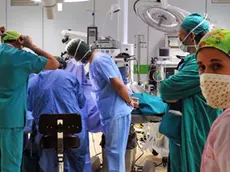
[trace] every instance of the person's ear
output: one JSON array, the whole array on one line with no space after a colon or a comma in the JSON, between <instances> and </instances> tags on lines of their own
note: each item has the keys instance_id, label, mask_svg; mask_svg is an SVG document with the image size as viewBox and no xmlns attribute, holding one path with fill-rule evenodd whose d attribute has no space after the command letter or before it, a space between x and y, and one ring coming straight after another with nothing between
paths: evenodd
<instances>
[{"instance_id":1,"label":"person's ear","mask_svg":"<svg viewBox=\"0 0 230 172\"><path fill-rule=\"evenodd\" d=\"M23 36L20 36L18 40L17 40L21 46L22 44L23 46L24 41Z\"/></svg>"},{"instance_id":2,"label":"person's ear","mask_svg":"<svg viewBox=\"0 0 230 172\"><path fill-rule=\"evenodd\" d=\"M1 26L0 29L0 36L3 36L5 34L6 30L4 26Z\"/></svg>"}]
</instances>

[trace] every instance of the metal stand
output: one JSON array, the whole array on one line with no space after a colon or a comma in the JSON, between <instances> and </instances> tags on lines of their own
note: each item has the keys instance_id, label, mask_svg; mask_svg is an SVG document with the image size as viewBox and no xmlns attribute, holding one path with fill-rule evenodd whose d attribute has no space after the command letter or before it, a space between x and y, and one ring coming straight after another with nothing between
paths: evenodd
<instances>
[{"instance_id":1,"label":"metal stand","mask_svg":"<svg viewBox=\"0 0 230 172\"><path fill-rule=\"evenodd\" d=\"M47 149L51 149L53 148L57 150L57 156L59 167L59 172L64 172L64 150L68 148L78 148L80 145L80 140L77 136L73 136L73 134L78 133L80 133L82 130L81 116L78 114L45 114L40 116L39 123L39 132L44 135L43 136L40 143L42 148Z\"/></svg>"},{"instance_id":2,"label":"metal stand","mask_svg":"<svg viewBox=\"0 0 230 172\"><path fill-rule=\"evenodd\" d=\"M136 46L136 53L137 65L136 69L138 85L141 85L141 83L140 69L141 59L140 61L141 57L141 48L143 48L143 44L145 44L147 43L143 41L144 37L144 35L135 35L136 43L135 42Z\"/></svg>"},{"instance_id":3,"label":"metal stand","mask_svg":"<svg viewBox=\"0 0 230 172\"><path fill-rule=\"evenodd\" d=\"M137 63L138 61L137 66L137 77L138 85L142 84L141 83L140 74L140 65L141 51L141 37L144 37L141 35L137 35L136 39L137 39L136 47L137 57Z\"/></svg>"},{"instance_id":4,"label":"metal stand","mask_svg":"<svg viewBox=\"0 0 230 172\"><path fill-rule=\"evenodd\" d=\"M63 137L64 139L63 132L58 132L57 135L57 152L59 167L59 172L64 172L64 144ZM63 120L57 120L57 126L62 127L63 127Z\"/></svg>"}]
</instances>

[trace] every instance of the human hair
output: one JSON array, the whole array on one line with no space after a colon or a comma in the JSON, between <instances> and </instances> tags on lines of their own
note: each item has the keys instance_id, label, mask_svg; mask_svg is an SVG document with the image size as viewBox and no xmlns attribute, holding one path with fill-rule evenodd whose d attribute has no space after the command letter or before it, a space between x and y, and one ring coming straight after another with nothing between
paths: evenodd
<instances>
[{"instance_id":1,"label":"human hair","mask_svg":"<svg viewBox=\"0 0 230 172\"><path fill-rule=\"evenodd\" d=\"M58 69L64 69L62 70L66 69L67 65L67 62L63 61L61 62L59 62L59 66Z\"/></svg>"},{"instance_id":2,"label":"human hair","mask_svg":"<svg viewBox=\"0 0 230 172\"><path fill-rule=\"evenodd\" d=\"M15 42L17 40L8 40L6 41L1 41L4 43L9 43L10 44Z\"/></svg>"},{"instance_id":3,"label":"human hair","mask_svg":"<svg viewBox=\"0 0 230 172\"><path fill-rule=\"evenodd\" d=\"M59 65L58 69L65 69L67 66L67 62L63 59L60 57L55 56L56 59L59 63Z\"/></svg>"},{"instance_id":4,"label":"human hair","mask_svg":"<svg viewBox=\"0 0 230 172\"><path fill-rule=\"evenodd\" d=\"M195 36L196 45L197 44L199 44L200 40L207 34L205 33L207 32L203 31L201 32Z\"/></svg>"}]
</instances>

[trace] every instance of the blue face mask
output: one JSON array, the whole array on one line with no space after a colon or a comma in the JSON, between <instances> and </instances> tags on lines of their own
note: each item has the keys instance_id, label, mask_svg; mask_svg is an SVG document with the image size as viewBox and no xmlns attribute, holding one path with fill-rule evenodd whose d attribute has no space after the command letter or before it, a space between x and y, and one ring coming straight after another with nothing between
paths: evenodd
<instances>
[{"instance_id":1,"label":"blue face mask","mask_svg":"<svg viewBox=\"0 0 230 172\"><path fill-rule=\"evenodd\" d=\"M184 52L188 52L188 46L185 46L181 41L181 44L179 48Z\"/></svg>"},{"instance_id":2,"label":"blue face mask","mask_svg":"<svg viewBox=\"0 0 230 172\"><path fill-rule=\"evenodd\" d=\"M194 37L193 40L194 44L192 45L185 45L184 43L185 41L191 33L191 31L184 39L183 41L180 41L179 45L180 44L179 48L184 52L188 52L188 49L191 48L196 48L197 50L197 45Z\"/></svg>"}]
</instances>

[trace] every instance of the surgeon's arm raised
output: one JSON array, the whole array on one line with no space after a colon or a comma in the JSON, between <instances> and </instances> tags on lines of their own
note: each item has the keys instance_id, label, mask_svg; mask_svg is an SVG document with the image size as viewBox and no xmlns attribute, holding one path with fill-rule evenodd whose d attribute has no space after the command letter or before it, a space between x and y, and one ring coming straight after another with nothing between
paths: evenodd
<instances>
[{"instance_id":1,"label":"surgeon's arm raised","mask_svg":"<svg viewBox=\"0 0 230 172\"><path fill-rule=\"evenodd\" d=\"M55 69L57 69L59 67L59 63L56 59L55 57L48 53L44 51L35 45L33 45L30 49L36 53L37 55L46 57L48 60L48 61L44 69L50 70Z\"/></svg>"},{"instance_id":2,"label":"surgeon's arm raised","mask_svg":"<svg viewBox=\"0 0 230 172\"><path fill-rule=\"evenodd\" d=\"M53 70L53 69L57 69L59 67L59 63L56 59L55 57L48 53L44 51L34 44L33 45L32 39L28 36L21 36L20 41L21 39L21 43L23 46L28 48L35 52L37 55L42 56L48 59L48 61L44 69Z\"/></svg>"}]
</instances>

